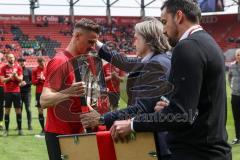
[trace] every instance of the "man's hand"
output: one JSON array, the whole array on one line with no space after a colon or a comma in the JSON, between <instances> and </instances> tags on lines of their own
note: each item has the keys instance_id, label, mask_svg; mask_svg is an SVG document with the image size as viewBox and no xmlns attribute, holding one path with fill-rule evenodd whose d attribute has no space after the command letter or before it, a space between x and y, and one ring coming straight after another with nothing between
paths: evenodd
<instances>
[{"instance_id":1,"label":"man's hand","mask_svg":"<svg viewBox=\"0 0 240 160\"><path fill-rule=\"evenodd\" d=\"M66 89L61 91L61 93L69 95L69 97L74 96L83 96L85 93L85 89L86 87L84 82L75 82L77 83L73 83L70 87Z\"/></svg>"},{"instance_id":2,"label":"man's hand","mask_svg":"<svg viewBox=\"0 0 240 160\"><path fill-rule=\"evenodd\" d=\"M95 49L98 51L100 50L103 45L103 43L98 40L97 40Z\"/></svg>"},{"instance_id":3,"label":"man's hand","mask_svg":"<svg viewBox=\"0 0 240 160\"><path fill-rule=\"evenodd\" d=\"M114 77L118 76L116 75L118 74L114 71L110 74Z\"/></svg>"},{"instance_id":4,"label":"man's hand","mask_svg":"<svg viewBox=\"0 0 240 160\"><path fill-rule=\"evenodd\" d=\"M40 80L45 80L45 78L46 77L42 76L41 75Z\"/></svg>"},{"instance_id":5,"label":"man's hand","mask_svg":"<svg viewBox=\"0 0 240 160\"><path fill-rule=\"evenodd\" d=\"M17 73L15 72L13 72L12 76L15 77L17 76Z\"/></svg>"},{"instance_id":6,"label":"man's hand","mask_svg":"<svg viewBox=\"0 0 240 160\"><path fill-rule=\"evenodd\" d=\"M128 141L129 139L129 137L132 131L131 128L131 120L129 119L130 120L115 121L110 130L111 134L112 137L115 142L118 142L119 139L121 142Z\"/></svg>"},{"instance_id":7,"label":"man's hand","mask_svg":"<svg viewBox=\"0 0 240 160\"><path fill-rule=\"evenodd\" d=\"M41 80L45 80L45 76L44 76L43 72L41 72L39 80L40 79Z\"/></svg>"},{"instance_id":8,"label":"man's hand","mask_svg":"<svg viewBox=\"0 0 240 160\"><path fill-rule=\"evenodd\" d=\"M99 125L99 120L101 115L95 110L91 110L90 108L90 112L81 114L80 116L82 124L84 128L91 128L95 127Z\"/></svg>"},{"instance_id":9,"label":"man's hand","mask_svg":"<svg viewBox=\"0 0 240 160\"><path fill-rule=\"evenodd\" d=\"M20 84L21 87L25 86L26 84L25 80L24 82L23 80Z\"/></svg>"},{"instance_id":10,"label":"man's hand","mask_svg":"<svg viewBox=\"0 0 240 160\"><path fill-rule=\"evenodd\" d=\"M14 80L17 74L15 73L17 72L13 72L10 76L10 79Z\"/></svg>"},{"instance_id":11,"label":"man's hand","mask_svg":"<svg viewBox=\"0 0 240 160\"><path fill-rule=\"evenodd\" d=\"M168 103L167 103L163 101L158 101L156 104L155 109L154 107L155 112L159 112L163 109L168 106Z\"/></svg>"}]
</instances>

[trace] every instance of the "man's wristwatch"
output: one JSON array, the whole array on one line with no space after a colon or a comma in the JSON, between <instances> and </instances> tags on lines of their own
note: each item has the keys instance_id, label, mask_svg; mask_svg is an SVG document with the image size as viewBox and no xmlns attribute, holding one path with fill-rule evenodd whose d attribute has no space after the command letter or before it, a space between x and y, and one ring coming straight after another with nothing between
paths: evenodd
<instances>
[{"instance_id":1,"label":"man's wristwatch","mask_svg":"<svg viewBox=\"0 0 240 160\"><path fill-rule=\"evenodd\" d=\"M106 124L105 123L105 121L104 116L100 116L99 120L99 124L102 125Z\"/></svg>"}]
</instances>

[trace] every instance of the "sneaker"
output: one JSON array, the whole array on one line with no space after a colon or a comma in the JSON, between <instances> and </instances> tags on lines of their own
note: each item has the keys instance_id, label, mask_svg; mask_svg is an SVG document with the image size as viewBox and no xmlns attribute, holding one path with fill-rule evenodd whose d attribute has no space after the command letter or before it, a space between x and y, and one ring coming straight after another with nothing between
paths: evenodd
<instances>
[{"instance_id":1,"label":"sneaker","mask_svg":"<svg viewBox=\"0 0 240 160\"><path fill-rule=\"evenodd\" d=\"M34 136L37 138L44 138L45 137L45 133L46 132L42 131L37 135Z\"/></svg>"},{"instance_id":2,"label":"sneaker","mask_svg":"<svg viewBox=\"0 0 240 160\"><path fill-rule=\"evenodd\" d=\"M7 133L9 132L5 130L3 133L3 137L7 137L9 134Z\"/></svg>"},{"instance_id":3,"label":"sneaker","mask_svg":"<svg viewBox=\"0 0 240 160\"><path fill-rule=\"evenodd\" d=\"M23 136L24 135L22 130L18 130L18 134L19 136Z\"/></svg>"},{"instance_id":4,"label":"sneaker","mask_svg":"<svg viewBox=\"0 0 240 160\"><path fill-rule=\"evenodd\" d=\"M240 144L240 139L234 139L231 144L233 145L238 144Z\"/></svg>"},{"instance_id":5,"label":"sneaker","mask_svg":"<svg viewBox=\"0 0 240 160\"><path fill-rule=\"evenodd\" d=\"M41 131L39 135L44 136L45 136L45 131Z\"/></svg>"}]
</instances>

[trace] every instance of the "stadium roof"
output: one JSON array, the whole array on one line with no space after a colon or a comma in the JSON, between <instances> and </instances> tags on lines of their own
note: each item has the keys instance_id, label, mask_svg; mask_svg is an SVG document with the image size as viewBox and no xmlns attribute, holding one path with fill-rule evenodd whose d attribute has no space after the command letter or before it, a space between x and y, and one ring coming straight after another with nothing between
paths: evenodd
<instances>
[{"instance_id":1,"label":"stadium roof","mask_svg":"<svg viewBox=\"0 0 240 160\"><path fill-rule=\"evenodd\" d=\"M39 0L40 7L35 9L35 14L38 15L69 15L69 0ZM106 3L105 5L106 0L80 0L76 4L74 8L74 15L99 15L103 16L106 15ZM141 0L118 0L111 8L111 16L140 16L140 4ZM30 0L12 0L8 1L4 0L0 0L0 14L30 14L29 3ZM145 10L146 12L146 16L160 16L160 9L159 9L162 4L163 0L156 0L148 6L147 6ZM237 13L237 6L234 0L225 0L225 11L219 14L228 13ZM149 3L153 0L145 0L145 4ZM110 0L111 3L116 1L114 0ZM215 13L206 13L209 14L217 14ZM76 1L78 0L73 0Z\"/></svg>"}]
</instances>

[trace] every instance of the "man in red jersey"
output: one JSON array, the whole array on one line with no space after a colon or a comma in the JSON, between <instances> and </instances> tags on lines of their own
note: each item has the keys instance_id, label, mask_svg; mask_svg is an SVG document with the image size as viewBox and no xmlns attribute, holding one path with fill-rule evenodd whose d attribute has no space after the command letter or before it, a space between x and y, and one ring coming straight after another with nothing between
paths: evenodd
<instances>
[{"instance_id":1,"label":"man in red jersey","mask_svg":"<svg viewBox=\"0 0 240 160\"><path fill-rule=\"evenodd\" d=\"M43 87L45 80L44 71L45 73L45 61L43 57L40 57L37 59L38 65L34 70L33 68L32 75L32 85L33 83L36 87L36 93L35 95L36 99L35 103L37 108L38 108L38 114L39 122L41 126L42 130L39 135L42 136L44 135L44 120L43 109L41 107L40 102L40 98L43 88Z\"/></svg>"},{"instance_id":2,"label":"man in red jersey","mask_svg":"<svg viewBox=\"0 0 240 160\"><path fill-rule=\"evenodd\" d=\"M124 72L109 63L108 63L103 66L103 69L108 90L108 94L110 103L110 106L111 110L116 110L118 108L118 104L120 96L120 82L124 81L123 80Z\"/></svg>"},{"instance_id":3,"label":"man in red jersey","mask_svg":"<svg viewBox=\"0 0 240 160\"><path fill-rule=\"evenodd\" d=\"M17 123L18 135L23 135L21 125L22 121L21 106L21 102L20 89L19 85L23 78L22 71L21 67L15 64L15 58L13 54L9 54L6 56L8 64L4 65L1 70L1 74L0 76L3 83L5 83L5 118L4 116L5 124L5 129L6 129L3 135L6 136L8 136L9 123L9 116L12 104L13 102L15 108Z\"/></svg>"},{"instance_id":4,"label":"man in red jersey","mask_svg":"<svg viewBox=\"0 0 240 160\"><path fill-rule=\"evenodd\" d=\"M0 78L0 130L3 130L3 122L4 108L4 84ZM3 62L3 56L0 52L1 55L0 60L0 71L1 73L1 69L5 64Z\"/></svg>"},{"instance_id":5,"label":"man in red jersey","mask_svg":"<svg viewBox=\"0 0 240 160\"><path fill-rule=\"evenodd\" d=\"M83 82L75 82L75 77L73 68L71 62L72 59L80 55L86 54L94 47L96 42L98 39L100 30L100 26L91 20L87 19L82 19L76 23L73 31L73 35L70 42L65 51L56 54L54 58L47 64L46 71L46 77L42 93L40 100L42 108L47 108L47 114L45 130L45 137L49 158L51 160L61 160L61 153L59 143L57 136L67 134L75 134L83 132L83 128L79 118L81 111L81 104L79 96L83 95L85 91L85 87Z\"/></svg>"}]
</instances>

